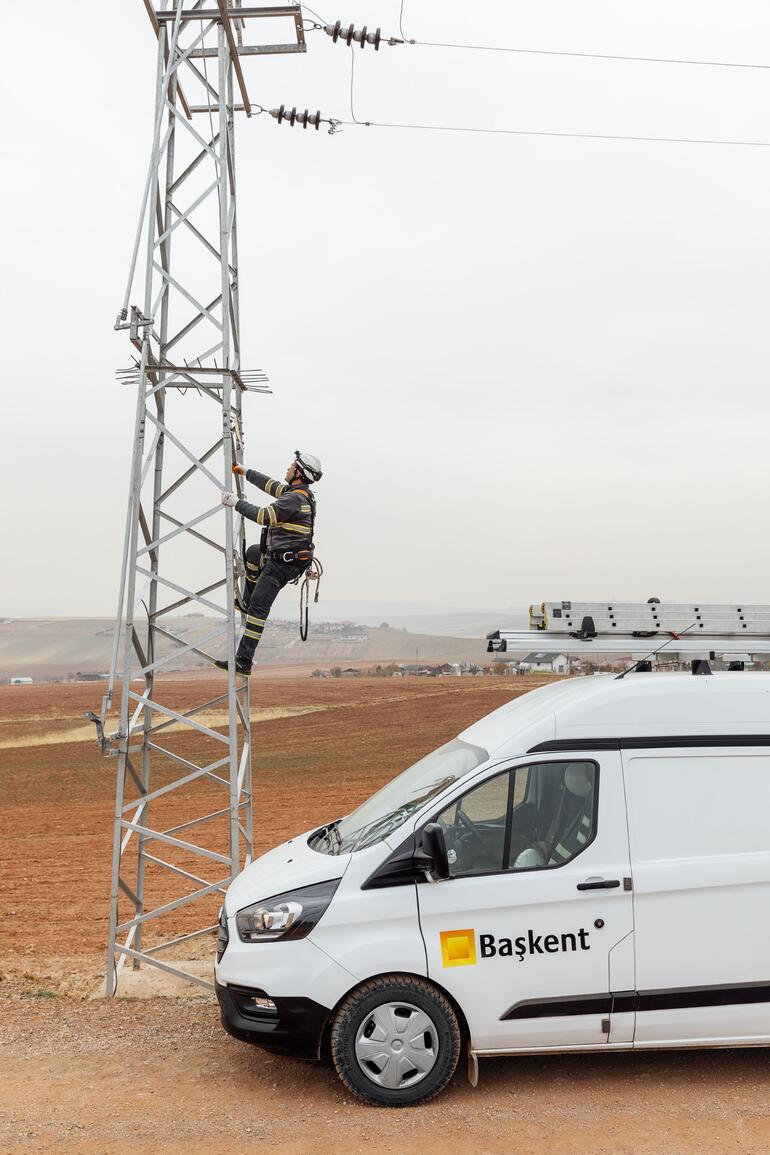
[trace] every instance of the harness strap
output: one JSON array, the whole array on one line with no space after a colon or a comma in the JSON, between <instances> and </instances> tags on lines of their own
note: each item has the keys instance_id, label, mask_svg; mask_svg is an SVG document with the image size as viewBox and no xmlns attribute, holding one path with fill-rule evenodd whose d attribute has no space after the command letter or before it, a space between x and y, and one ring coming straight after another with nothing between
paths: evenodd
<instances>
[{"instance_id":1,"label":"harness strap","mask_svg":"<svg viewBox=\"0 0 770 1155\"><path fill-rule=\"evenodd\" d=\"M305 572L300 585L300 636L303 643L307 640L309 629L309 588L312 581L316 583L315 593L313 601L316 605L319 600L321 578L323 574L323 564L315 557Z\"/></svg>"}]
</instances>

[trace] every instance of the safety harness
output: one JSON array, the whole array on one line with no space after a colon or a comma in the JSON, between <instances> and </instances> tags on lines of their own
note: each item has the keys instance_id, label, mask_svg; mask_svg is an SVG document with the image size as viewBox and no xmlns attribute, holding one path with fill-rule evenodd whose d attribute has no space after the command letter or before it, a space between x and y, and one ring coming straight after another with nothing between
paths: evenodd
<instances>
[{"instance_id":1,"label":"safety harness","mask_svg":"<svg viewBox=\"0 0 770 1155\"><path fill-rule=\"evenodd\" d=\"M260 541L261 553L260 571L269 559L288 564L308 562L307 568L289 584L300 585L300 637L303 642L307 640L309 629L310 584L315 581L316 585L313 603L318 604L320 593L320 584L324 566L316 556L313 543L316 514L316 504L315 497L310 489L298 488L294 490L306 498L310 506L310 545L294 549L267 549L267 540L270 526L263 527ZM243 567L245 572L246 559L245 541L243 541Z\"/></svg>"},{"instance_id":2,"label":"safety harness","mask_svg":"<svg viewBox=\"0 0 770 1155\"><path fill-rule=\"evenodd\" d=\"M314 533L316 513L316 503L313 493L309 490L297 490L307 497L311 508L311 520L310 547L303 550L291 551L275 551L284 553L282 560L289 560L287 554L292 553L290 560L304 561L308 560L309 564L305 571L295 579L293 584L300 584L300 637L303 642L307 640L309 629L310 584L315 581L316 585L313 603L318 604L320 593L320 584L323 573L323 564L314 556Z\"/></svg>"}]
</instances>

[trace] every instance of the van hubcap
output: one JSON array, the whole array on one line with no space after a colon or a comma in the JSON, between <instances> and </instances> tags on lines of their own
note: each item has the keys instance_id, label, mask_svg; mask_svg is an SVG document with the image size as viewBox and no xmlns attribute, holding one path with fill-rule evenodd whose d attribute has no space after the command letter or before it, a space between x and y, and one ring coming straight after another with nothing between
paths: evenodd
<instances>
[{"instance_id":1,"label":"van hubcap","mask_svg":"<svg viewBox=\"0 0 770 1155\"><path fill-rule=\"evenodd\" d=\"M427 1013L412 1004L398 1002L384 1003L365 1016L358 1030L355 1043L355 1054L360 1067L367 1077L380 1086L390 1089L402 1089L420 1082L431 1072L438 1058L438 1037L435 1025Z\"/></svg>"}]
</instances>

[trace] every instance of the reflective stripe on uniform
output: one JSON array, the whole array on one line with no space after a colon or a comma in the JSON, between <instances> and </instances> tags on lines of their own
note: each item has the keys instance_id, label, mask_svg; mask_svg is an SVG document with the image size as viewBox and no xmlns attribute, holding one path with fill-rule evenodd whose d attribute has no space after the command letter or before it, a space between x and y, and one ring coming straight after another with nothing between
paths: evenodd
<instances>
[{"instance_id":1,"label":"reflective stripe on uniform","mask_svg":"<svg viewBox=\"0 0 770 1155\"><path fill-rule=\"evenodd\" d=\"M311 531L311 527L301 525L296 523L282 522L284 521L275 523L277 527L292 532L304 535L310 535Z\"/></svg>"},{"instance_id":2,"label":"reflective stripe on uniform","mask_svg":"<svg viewBox=\"0 0 770 1155\"><path fill-rule=\"evenodd\" d=\"M247 615L246 619L247 623L254 625L259 625L264 626L266 619L261 619L253 616Z\"/></svg>"},{"instance_id":3,"label":"reflective stripe on uniform","mask_svg":"<svg viewBox=\"0 0 770 1155\"><path fill-rule=\"evenodd\" d=\"M258 633L247 630L244 630L244 635L258 641L261 640L262 632L261 629Z\"/></svg>"}]
</instances>

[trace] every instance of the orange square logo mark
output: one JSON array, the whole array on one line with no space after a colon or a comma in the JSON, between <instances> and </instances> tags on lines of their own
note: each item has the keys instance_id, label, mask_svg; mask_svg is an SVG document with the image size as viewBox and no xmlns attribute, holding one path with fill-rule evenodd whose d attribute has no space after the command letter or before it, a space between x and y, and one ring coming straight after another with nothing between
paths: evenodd
<instances>
[{"instance_id":1,"label":"orange square logo mark","mask_svg":"<svg viewBox=\"0 0 770 1155\"><path fill-rule=\"evenodd\" d=\"M460 930L444 931L440 932L441 951L443 966L448 967L475 965L477 960L476 954L475 933L473 929L462 929Z\"/></svg>"}]
</instances>

